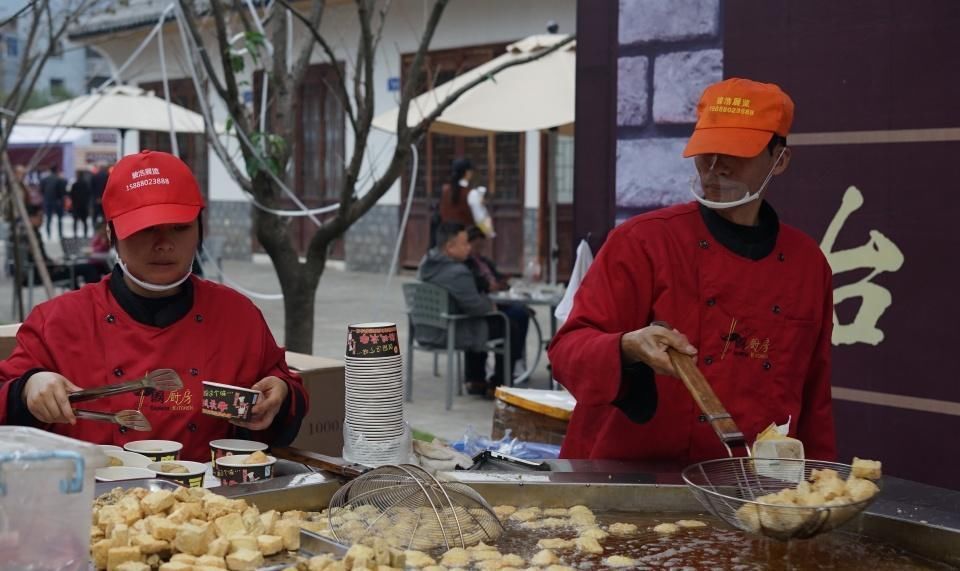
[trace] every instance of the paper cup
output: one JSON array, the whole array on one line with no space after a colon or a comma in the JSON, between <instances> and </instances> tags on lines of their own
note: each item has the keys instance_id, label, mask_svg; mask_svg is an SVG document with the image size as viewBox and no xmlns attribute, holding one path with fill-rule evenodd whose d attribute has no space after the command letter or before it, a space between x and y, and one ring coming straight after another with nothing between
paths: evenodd
<instances>
[{"instance_id":1,"label":"paper cup","mask_svg":"<svg viewBox=\"0 0 960 571\"><path fill-rule=\"evenodd\" d=\"M227 456L245 454L250 454L257 451L265 452L270 448L267 444L250 440L234 439L220 439L209 442L214 475L219 476L219 471L216 464L217 459Z\"/></svg>"},{"instance_id":2,"label":"paper cup","mask_svg":"<svg viewBox=\"0 0 960 571\"><path fill-rule=\"evenodd\" d=\"M203 395L201 412L207 415L234 420L245 420L249 418L254 404L263 396L261 392L240 387L207 381L202 381Z\"/></svg>"},{"instance_id":3,"label":"paper cup","mask_svg":"<svg viewBox=\"0 0 960 571\"><path fill-rule=\"evenodd\" d=\"M139 440L127 443L123 448L127 451L141 454L154 462L165 461L174 461L179 459L179 454L183 447L181 443L175 441L163 440Z\"/></svg>"},{"instance_id":4,"label":"paper cup","mask_svg":"<svg viewBox=\"0 0 960 571\"><path fill-rule=\"evenodd\" d=\"M115 466L117 467L108 467L95 470L95 480L101 482L108 482L141 479L150 479L155 478L155 473L147 468L140 467Z\"/></svg>"},{"instance_id":5,"label":"paper cup","mask_svg":"<svg viewBox=\"0 0 960 571\"><path fill-rule=\"evenodd\" d=\"M396 323L377 322L375 323L364 323L349 325L347 339L346 356L352 358L367 359L399 356L400 352Z\"/></svg>"},{"instance_id":6,"label":"paper cup","mask_svg":"<svg viewBox=\"0 0 960 571\"><path fill-rule=\"evenodd\" d=\"M116 467L122 466L131 467L144 468L154 461L143 454L125 451L120 448L118 451L108 450L104 450L105 455L111 460L109 466Z\"/></svg>"},{"instance_id":7,"label":"paper cup","mask_svg":"<svg viewBox=\"0 0 960 571\"><path fill-rule=\"evenodd\" d=\"M245 461L249 458L250 454L223 456L217 460L215 469L218 473L222 485L232 486L238 484L247 483L269 479L273 477L273 469L277 459L269 455L266 463L246 464Z\"/></svg>"},{"instance_id":8,"label":"paper cup","mask_svg":"<svg viewBox=\"0 0 960 571\"><path fill-rule=\"evenodd\" d=\"M148 465L147 469L155 473L156 478L173 482L185 487L198 488L202 487L204 478L208 467L204 464L198 462L186 461L164 461L162 462L155 462ZM186 469L187 473L176 473L163 471L172 465L180 466Z\"/></svg>"}]
</instances>

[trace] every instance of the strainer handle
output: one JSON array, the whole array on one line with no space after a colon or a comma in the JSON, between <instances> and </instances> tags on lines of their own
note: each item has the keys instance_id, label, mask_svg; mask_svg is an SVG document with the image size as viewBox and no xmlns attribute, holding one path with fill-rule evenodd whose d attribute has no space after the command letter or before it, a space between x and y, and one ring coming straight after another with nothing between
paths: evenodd
<instances>
[{"instance_id":1,"label":"strainer handle","mask_svg":"<svg viewBox=\"0 0 960 571\"><path fill-rule=\"evenodd\" d=\"M744 436L711 387L694 362L691 356L676 350L671 347L667 347L667 352L672 364L686 387L726 448L729 456L733 457L732 448L742 446L749 452Z\"/></svg>"}]
</instances>

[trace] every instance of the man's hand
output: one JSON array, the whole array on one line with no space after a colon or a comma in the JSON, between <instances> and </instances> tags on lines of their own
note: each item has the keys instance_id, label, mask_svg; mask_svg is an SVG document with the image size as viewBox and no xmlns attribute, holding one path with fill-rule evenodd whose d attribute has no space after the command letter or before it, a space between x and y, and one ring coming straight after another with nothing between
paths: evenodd
<instances>
[{"instance_id":1,"label":"man's hand","mask_svg":"<svg viewBox=\"0 0 960 571\"><path fill-rule=\"evenodd\" d=\"M251 389L261 391L263 395L253 407L249 419L245 421L232 421L235 425L254 431L267 429L272 423L290 390L287 383L276 376L269 376L262 379L252 386Z\"/></svg>"},{"instance_id":2,"label":"man's hand","mask_svg":"<svg viewBox=\"0 0 960 571\"><path fill-rule=\"evenodd\" d=\"M666 351L667 347L671 347L680 352L693 356L697 355L697 349L691 345L686 336L680 333L675 329L670 329L657 325L652 325L624 334L621 338L621 353L627 363L642 362L651 367L656 373L678 377Z\"/></svg>"},{"instance_id":3,"label":"man's hand","mask_svg":"<svg viewBox=\"0 0 960 571\"><path fill-rule=\"evenodd\" d=\"M76 420L71 404L68 398L68 393L82 390L60 374L47 371L43 371L34 374L27 380L23 392L23 399L29 410L37 419L44 423L64 423L75 424Z\"/></svg>"}]
</instances>

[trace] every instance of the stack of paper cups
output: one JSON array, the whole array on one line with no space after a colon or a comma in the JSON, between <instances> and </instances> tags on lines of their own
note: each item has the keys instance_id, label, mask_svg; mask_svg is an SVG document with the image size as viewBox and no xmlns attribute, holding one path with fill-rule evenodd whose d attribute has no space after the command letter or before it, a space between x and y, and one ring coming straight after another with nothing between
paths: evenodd
<instances>
[{"instance_id":1,"label":"stack of paper cups","mask_svg":"<svg viewBox=\"0 0 960 571\"><path fill-rule=\"evenodd\" d=\"M371 466L409 462L411 450L410 430L404 421L403 410L403 365L399 347L396 323L362 323L348 326L348 334L345 361L345 413L343 458L349 461Z\"/></svg>"}]
</instances>

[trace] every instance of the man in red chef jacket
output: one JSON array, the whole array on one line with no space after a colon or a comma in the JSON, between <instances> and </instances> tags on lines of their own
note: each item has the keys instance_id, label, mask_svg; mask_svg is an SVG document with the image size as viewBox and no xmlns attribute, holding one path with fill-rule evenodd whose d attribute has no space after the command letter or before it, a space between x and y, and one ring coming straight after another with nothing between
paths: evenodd
<instances>
[{"instance_id":1,"label":"man in red chef jacket","mask_svg":"<svg viewBox=\"0 0 960 571\"><path fill-rule=\"evenodd\" d=\"M109 176L102 203L119 260L111 275L100 281L36 306L18 331L16 350L0 367L0 423L39 426L57 433L95 443L120 445L143 438L171 439L183 443L182 458L192 460L209 458L208 442L247 430L252 438L279 446L294 440L308 405L301 379L286 367L284 349L278 347L259 310L247 298L224 286L191 275L191 266L202 239L201 212L204 204L195 177L181 160L164 152L146 151L121 159ZM69 392L135 379L159 368L174 368L185 384L179 391L129 393L83 403L82 408L105 412L134 409L144 413L154 429L150 432L134 432L112 424L75 418L68 397ZM246 422L233 424L201 413L203 380L252 388L263 393Z\"/></svg>"},{"instance_id":2,"label":"man in red chef jacket","mask_svg":"<svg viewBox=\"0 0 960 571\"><path fill-rule=\"evenodd\" d=\"M727 456L726 450L676 374L664 350L668 346L696 357L699 368L750 443L769 423L790 423L790 435L802 441L808 458L833 459L836 452L829 377L833 306L830 268L814 239L779 221L774 209L764 200L771 180L786 170L792 157L786 139L793 117L794 103L778 86L733 78L707 87L698 105L698 123L683 155L693 158L697 174L690 188L696 201L639 215L618 226L609 236L576 295L573 311L548 351L555 376L578 399L560 455L566 458L662 460L684 463ZM651 324L656 320L669 323L672 329Z\"/></svg>"}]
</instances>

